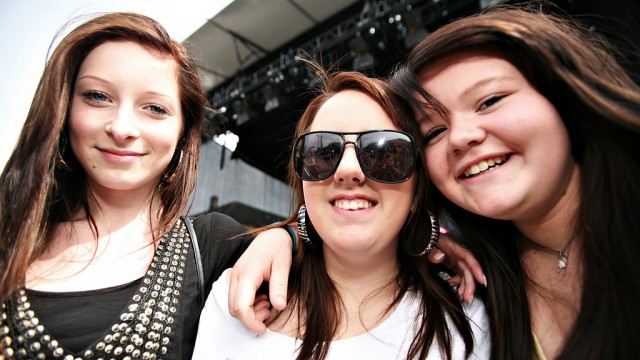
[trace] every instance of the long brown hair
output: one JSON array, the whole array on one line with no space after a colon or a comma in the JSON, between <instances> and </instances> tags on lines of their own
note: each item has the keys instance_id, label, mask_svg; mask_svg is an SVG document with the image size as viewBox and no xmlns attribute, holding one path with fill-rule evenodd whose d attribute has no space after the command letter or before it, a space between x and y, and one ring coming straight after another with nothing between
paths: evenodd
<instances>
[{"instance_id":1,"label":"long brown hair","mask_svg":"<svg viewBox=\"0 0 640 360\"><path fill-rule=\"evenodd\" d=\"M408 99L412 98L418 112L424 106L440 111L445 111L441 104L420 86L418 75L438 59L451 54L479 48L495 51L507 57L536 89L552 103L558 111L569 133L572 155L580 165L581 178L581 203L576 230L583 236L583 290L578 316L558 358L569 359L635 358L639 354L635 336L640 332L640 314L637 310L640 291L640 268L637 264L640 254L640 181L640 90L614 58L615 51L602 38L571 19L549 13L538 3L494 8L483 13L459 20L438 29L413 49L405 65L399 68L392 81L394 90ZM441 209L452 219L460 233L460 238L476 255L487 273L489 284L486 305L490 317L493 342L492 359L531 359L534 353L529 309L525 289L528 278L520 262L517 241L518 232L511 222L494 220L473 214L455 205L433 186L430 195ZM415 100L416 93L421 95L420 101Z\"/></svg>"},{"instance_id":2,"label":"long brown hair","mask_svg":"<svg viewBox=\"0 0 640 360\"><path fill-rule=\"evenodd\" d=\"M460 303L449 285L436 275L436 269L423 257L412 256L413 249L425 247L430 235L430 226L427 209L427 180L423 155L418 151L418 159L414 173L415 181L416 210L407 219L400 237L398 248L399 273L394 281L400 289L387 311L391 311L408 291L418 291L421 312L418 316L417 331L406 358L425 359L434 339L438 341L444 358L451 358L451 336L446 319L447 315L464 339L467 355L473 351L473 340L471 330ZM335 336L341 321L341 298L324 265L322 249L306 248L301 258L295 260L300 269L291 273L289 284L289 306L296 310L298 321L298 337L303 340L298 359L324 359L328 353L331 341ZM372 79L355 72L324 73L316 64L317 71L324 79L322 92L311 101L297 124L296 137L308 131L318 111L326 101L337 93L344 90L356 90L368 95L381 105L398 128L410 134L416 139L420 138L419 129L407 113L411 110L409 106L398 101L389 94L387 84L381 80ZM295 194L295 210L305 202L301 179L296 178L292 159L289 164L289 182ZM284 222L289 223L296 221L296 212Z\"/></svg>"},{"instance_id":3,"label":"long brown hair","mask_svg":"<svg viewBox=\"0 0 640 360\"><path fill-rule=\"evenodd\" d=\"M78 69L85 58L95 48L106 41L132 41L160 54L169 56L176 62L181 108L184 120L183 131L173 158L167 169L173 176L170 182L162 181L158 184L162 218L158 226L161 231L169 228L183 212L187 205L196 180L200 141L200 130L206 99L202 91L195 64L184 47L173 40L159 23L148 17L133 13L111 13L99 16L80 25L63 38L47 62L15 149L6 164L0 179L0 266L2 273L0 284L0 301L4 300L23 283L27 268L46 248L54 224L70 220L79 209L84 210L97 238L97 229L89 210L88 193L84 171L75 158L69 144L68 111Z\"/></svg>"}]
</instances>

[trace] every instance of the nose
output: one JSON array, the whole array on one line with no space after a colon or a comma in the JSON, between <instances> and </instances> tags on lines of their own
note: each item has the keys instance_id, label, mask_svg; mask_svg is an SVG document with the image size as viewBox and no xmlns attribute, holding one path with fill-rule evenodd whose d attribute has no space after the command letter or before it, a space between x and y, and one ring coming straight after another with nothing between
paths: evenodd
<instances>
[{"instance_id":1,"label":"nose","mask_svg":"<svg viewBox=\"0 0 640 360\"><path fill-rule=\"evenodd\" d=\"M482 143L486 137L486 132L480 124L470 119L459 118L455 119L450 119L450 122L448 132L449 146L451 151L455 154L466 151L473 146Z\"/></svg>"},{"instance_id":2,"label":"nose","mask_svg":"<svg viewBox=\"0 0 640 360\"><path fill-rule=\"evenodd\" d=\"M121 106L111 119L105 124L105 132L117 142L121 142L139 137L140 133L138 121L136 114L133 108L126 106Z\"/></svg>"},{"instance_id":3,"label":"nose","mask_svg":"<svg viewBox=\"0 0 640 360\"><path fill-rule=\"evenodd\" d=\"M334 174L334 181L343 184L353 183L358 184L365 181L365 175L362 170L358 161L355 147L353 143L349 143L345 145L342 157Z\"/></svg>"}]
</instances>

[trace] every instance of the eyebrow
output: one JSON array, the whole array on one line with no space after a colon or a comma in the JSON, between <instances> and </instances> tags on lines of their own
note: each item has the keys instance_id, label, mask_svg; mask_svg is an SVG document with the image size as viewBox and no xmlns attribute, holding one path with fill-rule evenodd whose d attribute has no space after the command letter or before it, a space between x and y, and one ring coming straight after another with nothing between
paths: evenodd
<instances>
[{"instance_id":1,"label":"eyebrow","mask_svg":"<svg viewBox=\"0 0 640 360\"><path fill-rule=\"evenodd\" d=\"M464 96L468 95L469 93L490 83L503 80L509 80L512 78L506 75L498 75L496 76L492 76L486 77L472 84L466 88L464 90L461 95Z\"/></svg>"},{"instance_id":2,"label":"eyebrow","mask_svg":"<svg viewBox=\"0 0 640 360\"><path fill-rule=\"evenodd\" d=\"M85 74L87 75L78 76L76 79L76 83L77 82L81 80L88 79L95 80L100 82L109 83L109 81L97 76L89 74Z\"/></svg>"},{"instance_id":3,"label":"eyebrow","mask_svg":"<svg viewBox=\"0 0 640 360\"><path fill-rule=\"evenodd\" d=\"M421 124L429 122L433 122L434 118L443 116L444 114L440 114L437 110L431 109L424 109L423 107L422 111L422 115L420 116L416 116L416 121L420 124ZM444 111L446 115L447 112L448 114L448 108L447 110L445 106Z\"/></svg>"}]
</instances>

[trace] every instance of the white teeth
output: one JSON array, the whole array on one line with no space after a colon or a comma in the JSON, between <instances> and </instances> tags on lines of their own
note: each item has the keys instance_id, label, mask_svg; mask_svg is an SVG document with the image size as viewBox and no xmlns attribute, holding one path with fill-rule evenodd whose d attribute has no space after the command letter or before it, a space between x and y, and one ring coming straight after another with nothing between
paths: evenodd
<instances>
[{"instance_id":1,"label":"white teeth","mask_svg":"<svg viewBox=\"0 0 640 360\"><path fill-rule=\"evenodd\" d=\"M349 200L344 199L340 200L336 200L335 202L335 206L341 209L346 210L351 210L366 209L372 206L372 202L364 200Z\"/></svg>"},{"instance_id":2,"label":"white teeth","mask_svg":"<svg viewBox=\"0 0 640 360\"><path fill-rule=\"evenodd\" d=\"M469 167L464 173L465 177L469 177L494 168L506 161L506 156L501 156L499 157L491 158L480 162Z\"/></svg>"}]
</instances>

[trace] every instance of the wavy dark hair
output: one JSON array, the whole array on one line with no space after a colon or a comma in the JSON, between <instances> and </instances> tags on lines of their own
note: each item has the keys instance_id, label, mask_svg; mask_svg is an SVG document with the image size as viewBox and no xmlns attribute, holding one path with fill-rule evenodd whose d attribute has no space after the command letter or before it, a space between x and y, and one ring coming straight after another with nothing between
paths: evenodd
<instances>
[{"instance_id":1,"label":"wavy dark hair","mask_svg":"<svg viewBox=\"0 0 640 360\"><path fill-rule=\"evenodd\" d=\"M443 358L451 358L452 340L447 321L448 316L464 340L467 356L473 351L473 338L469 323L459 301L449 285L437 275L437 269L423 257L412 256L415 248L424 249L431 232L427 209L427 179L423 155L418 151L418 159L414 173L415 183L416 209L405 222L398 247L399 274L393 281L400 289L387 311L392 311L407 292L418 290L421 312L418 316L418 327L406 358L425 359L435 338L440 344ZM331 341L335 336L341 321L341 300L335 285L327 273L321 249L306 248L295 262L299 271L292 271L289 282L289 306L297 309L298 325L298 336L303 342L297 359L323 359L327 356ZM312 100L299 120L295 133L295 137L307 132L319 110L325 102L340 91L355 90L368 95L384 109L398 128L412 135L416 139L420 138L419 128L412 118L410 106L391 96L385 81L369 78L357 72L342 72L328 73L312 63L323 80L320 94ZM293 209L297 209L305 202L302 181L295 176L292 159L289 164L289 182L295 197ZM293 213L284 223L296 222L297 213Z\"/></svg>"},{"instance_id":2,"label":"wavy dark hair","mask_svg":"<svg viewBox=\"0 0 640 360\"><path fill-rule=\"evenodd\" d=\"M414 99L414 111L420 112L425 106L442 113L447 110L421 86L418 76L437 60L452 54L477 49L486 49L499 53L513 63L532 85L556 107L569 133L572 156L580 164L581 198L576 229L583 239L583 289L578 315L558 358L571 359L637 358L639 353L636 337L640 330L640 315L637 296L640 292L640 267L637 263L640 256L640 158L640 89L614 59L615 50L603 39L572 19L560 14L551 14L552 7L531 3L517 6L501 6L448 24L435 31L412 50L405 64L398 68L392 79L392 89L407 99ZM534 343L526 292L528 277L520 261L517 238L519 234L512 222L490 219L470 213L452 203L433 186L429 195L448 218L453 220L463 242L474 252L486 271L489 282L485 304L490 317L493 343L491 359L531 359L534 353Z\"/></svg>"},{"instance_id":3,"label":"wavy dark hair","mask_svg":"<svg viewBox=\"0 0 640 360\"><path fill-rule=\"evenodd\" d=\"M89 206L91 195L86 183L85 174L70 148L68 117L71 96L78 71L86 56L99 45L109 41L132 41L175 61L181 109L184 121L183 128L176 151L167 169L172 175L171 182L160 179L157 195L161 203L159 233L169 228L185 210L196 181L200 142L200 130L205 109L206 99L202 91L195 63L184 46L173 40L159 23L148 17L133 13L109 13L94 18L78 26L62 39L48 60L17 143L0 177L0 266L2 273L0 280L0 300L4 300L23 283L27 268L46 249L53 227L58 223L69 220L82 208L98 239L98 233Z\"/></svg>"}]
</instances>

